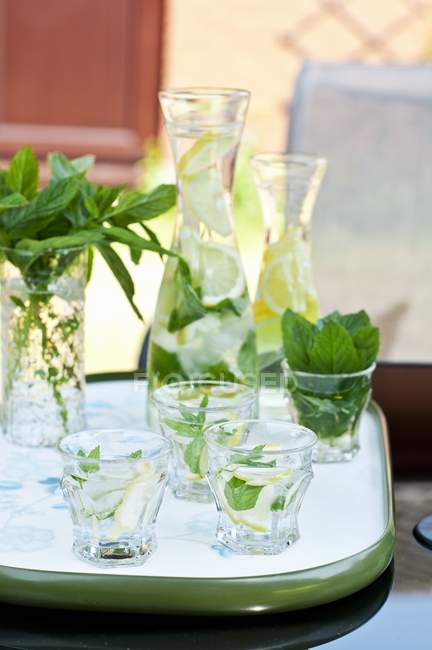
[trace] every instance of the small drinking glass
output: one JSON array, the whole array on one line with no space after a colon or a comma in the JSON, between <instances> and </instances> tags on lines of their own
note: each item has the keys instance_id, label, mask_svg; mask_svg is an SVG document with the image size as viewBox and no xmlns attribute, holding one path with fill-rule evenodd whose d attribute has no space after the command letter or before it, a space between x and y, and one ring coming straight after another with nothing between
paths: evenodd
<instances>
[{"instance_id":1,"label":"small drinking glass","mask_svg":"<svg viewBox=\"0 0 432 650\"><path fill-rule=\"evenodd\" d=\"M318 374L291 370L284 359L282 366L286 382L289 410L294 421L315 431L318 437L318 442L313 453L314 462L325 463L351 461L359 449L359 427L362 414L367 407L371 394L371 381L375 364L363 371L343 374Z\"/></svg>"},{"instance_id":2,"label":"small drinking glass","mask_svg":"<svg viewBox=\"0 0 432 650\"><path fill-rule=\"evenodd\" d=\"M298 513L304 496L312 477L312 450L317 438L313 431L281 419L261 420L241 420L210 426L205 433L208 449L208 476L219 514L217 529L217 539L236 553L278 555L299 538Z\"/></svg>"},{"instance_id":3,"label":"small drinking glass","mask_svg":"<svg viewBox=\"0 0 432 650\"><path fill-rule=\"evenodd\" d=\"M173 465L170 477L170 485L176 497L202 502L212 502L212 495L206 478L207 460L207 450L203 433L208 424L224 422L228 420L252 417L256 414L257 396L256 390L245 385L229 382L206 380L197 380L172 383L156 389L153 394L153 401L158 410L160 424L163 432L173 442Z\"/></svg>"},{"instance_id":4,"label":"small drinking glass","mask_svg":"<svg viewBox=\"0 0 432 650\"><path fill-rule=\"evenodd\" d=\"M102 566L141 565L156 549L155 523L167 481L171 444L162 436L149 431L107 430L88 430L66 436L60 442L58 447L64 463L64 471L61 483L62 491L67 502L73 523L73 551L80 559Z\"/></svg>"}]
</instances>

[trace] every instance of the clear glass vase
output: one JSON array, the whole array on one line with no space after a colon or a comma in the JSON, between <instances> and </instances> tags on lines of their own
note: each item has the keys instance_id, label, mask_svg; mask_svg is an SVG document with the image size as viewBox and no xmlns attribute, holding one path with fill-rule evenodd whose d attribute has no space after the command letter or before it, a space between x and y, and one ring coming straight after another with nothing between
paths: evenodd
<instances>
[{"instance_id":1,"label":"clear glass vase","mask_svg":"<svg viewBox=\"0 0 432 650\"><path fill-rule=\"evenodd\" d=\"M232 214L232 186L235 161L249 100L249 92L241 90L203 89L173 90L161 91L160 99L166 127L175 159L178 191L178 214L172 248L182 259L171 257L167 263L159 294L152 330L148 369L150 391L164 384L182 380L205 379L257 385L257 374L255 330L247 286L234 232Z\"/></svg>"},{"instance_id":2,"label":"clear glass vase","mask_svg":"<svg viewBox=\"0 0 432 650\"><path fill-rule=\"evenodd\" d=\"M81 248L48 252L37 257L28 252L4 249L0 250L1 320L2 352L2 425L4 433L11 443L32 446L53 446L66 434L83 428L85 424L84 376L84 292L86 277L86 252Z\"/></svg>"},{"instance_id":3,"label":"clear glass vase","mask_svg":"<svg viewBox=\"0 0 432 650\"><path fill-rule=\"evenodd\" d=\"M254 308L254 315L256 324L258 349L260 355L280 351L282 344L280 320L285 309L290 308L314 323L318 317L318 300L312 274L310 244L309 239L312 213L317 194L326 169L325 159L310 155L300 154L260 154L252 158L252 164L261 201L265 228L265 245Z\"/></svg>"}]
</instances>

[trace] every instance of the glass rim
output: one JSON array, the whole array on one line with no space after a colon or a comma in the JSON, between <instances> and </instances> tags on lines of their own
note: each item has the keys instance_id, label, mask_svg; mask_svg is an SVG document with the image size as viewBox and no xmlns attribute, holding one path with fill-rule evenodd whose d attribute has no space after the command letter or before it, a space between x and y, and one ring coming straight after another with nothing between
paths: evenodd
<instances>
[{"instance_id":1,"label":"glass rim","mask_svg":"<svg viewBox=\"0 0 432 650\"><path fill-rule=\"evenodd\" d=\"M244 448L236 446L230 447L222 443L216 442L212 436L218 431L227 426L246 424L266 424L273 423L280 424L293 430L306 433L311 439L309 442L289 449L264 449L259 451L260 455L267 456L283 456L289 454L298 453L313 448L318 441L318 436L313 430L291 421L281 418L266 418L262 419L256 418L232 420L224 422L211 424L204 429L204 437L208 445L248 456L254 451L252 449L246 450Z\"/></svg>"},{"instance_id":2,"label":"glass rim","mask_svg":"<svg viewBox=\"0 0 432 650\"><path fill-rule=\"evenodd\" d=\"M216 386L234 388L242 388L243 395L236 396L240 401L236 403L236 407L242 407L253 403L257 398L257 390L244 384L234 382L199 379L197 380L189 380L169 383L154 390L151 399L158 408L173 409L178 410L180 403L181 406L189 411L198 412L218 412L230 408L230 404L201 407L198 405L194 405L187 404L187 400L177 400L167 395L165 399L160 397L164 392L168 392L171 389L193 388L201 385L208 386Z\"/></svg>"},{"instance_id":3,"label":"glass rim","mask_svg":"<svg viewBox=\"0 0 432 650\"><path fill-rule=\"evenodd\" d=\"M237 88L204 86L196 86L174 87L169 86L160 90L159 93L159 98L164 98L171 99L175 98L187 100L208 98L212 99L219 98L249 98L251 94L249 90Z\"/></svg>"},{"instance_id":4,"label":"glass rim","mask_svg":"<svg viewBox=\"0 0 432 650\"><path fill-rule=\"evenodd\" d=\"M327 158L319 154L310 152L287 153L283 152L261 152L263 153L258 153L251 156L252 164L261 163L268 165L278 162L288 164L292 163L295 164L301 164L308 167L312 167L327 166L328 162Z\"/></svg>"},{"instance_id":5,"label":"glass rim","mask_svg":"<svg viewBox=\"0 0 432 650\"><path fill-rule=\"evenodd\" d=\"M301 371L295 370L290 367L286 358L284 358L281 363L281 366L284 372L287 371L293 374L303 377L309 377L330 378L339 379L360 377L365 375L372 374L376 367L376 361L367 368L363 370L350 373L317 373L305 371Z\"/></svg>"},{"instance_id":6,"label":"glass rim","mask_svg":"<svg viewBox=\"0 0 432 650\"><path fill-rule=\"evenodd\" d=\"M71 246L59 248L60 247L46 249L44 252L38 253L29 250L9 247L0 245L0 252L4 251L8 253L13 253L31 257L34 257L46 254L47 253L63 253L79 251L84 251L90 244L80 244L82 245Z\"/></svg>"},{"instance_id":7,"label":"glass rim","mask_svg":"<svg viewBox=\"0 0 432 650\"><path fill-rule=\"evenodd\" d=\"M117 463L122 462L135 463L141 460L149 460L169 454L171 451L171 443L166 437L159 433L145 429L110 428L112 429L97 428L99 429L84 429L64 436L57 444L57 451L63 456L81 462L88 462ZM67 450L62 446L72 439L85 434L91 438L95 438L100 435L121 434L133 434L148 440L155 438L160 441L160 448L154 456L148 458L145 456L138 458L130 458L130 456L124 456L120 454L111 454L107 457L94 458L94 459L82 456Z\"/></svg>"}]
</instances>

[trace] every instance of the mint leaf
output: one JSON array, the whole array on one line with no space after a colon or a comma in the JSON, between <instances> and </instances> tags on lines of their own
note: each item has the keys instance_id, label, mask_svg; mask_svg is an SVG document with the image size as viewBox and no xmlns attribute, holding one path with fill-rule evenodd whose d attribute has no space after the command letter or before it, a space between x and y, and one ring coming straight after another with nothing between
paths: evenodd
<instances>
[{"instance_id":1,"label":"mint leaf","mask_svg":"<svg viewBox=\"0 0 432 650\"><path fill-rule=\"evenodd\" d=\"M168 418L163 418L161 422L171 429L175 431L179 434L183 436L191 437L195 437L200 434L200 431L195 424L193 424L179 420L176 420Z\"/></svg>"},{"instance_id":2,"label":"mint leaf","mask_svg":"<svg viewBox=\"0 0 432 650\"><path fill-rule=\"evenodd\" d=\"M257 375L257 357L256 338L256 334L254 330L250 330L241 346L237 356L237 364L245 380L251 384L255 383Z\"/></svg>"},{"instance_id":3,"label":"mint leaf","mask_svg":"<svg viewBox=\"0 0 432 650\"><path fill-rule=\"evenodd\" d=\"M168 325L168 332L173 333L200 319L206 314L206 310L202 305L197 293L192 286L190 269L186 262L180 257L177 262L177 266L175 274L176 296L175 307L171 313Z\"/></svg>"},{"instance_id":4,"label":"mint leaf","mask_svg":"<svg viewBox=\"0 0 432 650\"><path fill-rule=\"evenodd\" d=\"M238 316L242 316L245 310L249 303L249 299L246 293L238 298L234 299L225 298L217 304L207 308L209 312L216 312L231 311Z\"/></svg>"},{"instance_id":5,"label":"mint leaf","mask_svg":"<svg viewBox=\"0 0 432 650\"><path fill-rule=\"evenodd\" d=\"M191 424L196 424L197 420L197 418L195 414L191 412L190 412L188 408L181 404L179 404L179 410L183 419L187 422Z\"/></svg>"},{"instance_id":6,"label":"mint leaf","mask_svg":"<svg viewBox=\"0 0 432 650\"><path fill-rule=\"evenodd\" d=\"M126 297L139 319L143 320L142 314L134 301L135 287L129 272L118 254L108 245L98 244L97 247L103 258L116 278Z\"/></svg>"},{"instance_id":7,"label":"mint leaf","mask_svg":"<svg viewBox=\"0 0 432 650\"><path fill-rule=\"evenodd\" d=\"M95 231L89 230L85 230L74 234L49 238L43 240L23 239L17 244L16 249L19 250L25 250L33 253L37 256L51 250L72 248L98 243L103 239L101 234Z\"/></svg>"},{"instance_id":8,"label":"mint leaf","mask_svg":"<svg viewBox=\"0 0 432 650\"><path fill-rule=\"evenodd\" d=\"M356 329L352 339L358 355L360 359L361 369L366 369L374 363L378 355L380 340L380 336L379 329L371 325L366 325L357 329Z\"/></svg>"},{"instance_id":9,"label":"mint leaf","mask_svg":"<svg viewBox=\"0 0 432 650\"><path fill-rule=\"evenodd\" d=\"M205 439L201 436L197 437L188 444L184 452L184 458L185 462L188 466L193 474L201 475L201 457L206 446Z\"/></svg>"},{"instance_id":10,"label":"mint leaf","mask_svg":"<svg viewBox=\"0 0 432 650\"><path fill-rule=\"evenodd\" d=\"M334 311L318 321L319 329L327 322L332 321L341 325L352 334L356 332L360 328L370 324L370 320L368 314L363 310L359 311L359 312L343 315L338 311Z\"/></svg>"},{"instance_id":11,"label":"mint leaf","mask_svg":"<svg viewBox=\"0 0 432 650\"><path fill-rule=\"evenodd\" d=\"M76 481L79 485L81 489L83 488L87 479L84 478L76 475L70 475L72 479Z\"/></svg>"},{"instance_id":12,"label":"mint leaf","mask_svg":"<svg viewBox=\"0 0 432 650\"><path fill-rule=\"evenodd\" d=\"M268 461L264 462L262 458L266 458L259 452L264 449L265 445L258 445L251 450L248 455L244 454L234 454L230 459L230 464L236 464L246 466L261 468L268 468L276 466L276 460Z\"/></svg>"},{"instance_id":13,"label":"mint leaf","mask_svg":"<svg viewBox=\"0 0 432 650\"><path fill-rule=\"evenodd\" d=\"M129 455L129 458L134 459L138 459L142 457L143 453L144 452L140 449L137 450L133 452Z\"/></svg>"},{"instance_id":14,"label":"mint leaf","mask_svg":"<svg viewBox=\"0 0 432 650\"><path fill-rule=\"evenodd\" d=\"M315 337L310 356L310 364L314 372L323 374L346 373L354 372L360 369L360 365L359 358L349 333L343 326L333 321L328 321Z\"/></svg>"},{"instance_id":15,"label":"mint leaf","mask_svg":"<svg viewBox=\"0 0 432 650\"><path fill-rule=\"evenodd\" d=\"M224 494L230 507L236 511L248 510L254 508L260 493L264 486L254 486L248 485L245 481L241 480L236 477L232 477L225 485Z\"/></svg>"},{"instance_id":16,"label":"mint leaf","mask_svg":"<svg viewBox=\"0 0 432 650\"><path fill-rule=\"evenodd\" d=\"M95 161L95 156L91 155L86 155L70 161L61 152L53 152L48 154L47 160L53 176L53 178L60 179L78 175L84 176L88 170L92 167Z\"/></svg>"},{"instance_id":17,"label":"mint leaf","mask_svg":"<svg viewBox=\"0 0 432 650\"><path fill-rule=\"evenodd\" d=\"M104 237L113 241L125 244L132 249L147 250L165 254L171 256L176 256L176 254L169 250L161 248L152 241L146 240L133 232L122 227L113 226L109 227L105 227L99 228L99 232L103 233Z\"/></svg>"},{"instance_id":18,"label":"mint leaf","mask_svg":"<svg viewBox=\"0 0 432 650\"><path fill-rule=\"evenodd\" d=\"M11 191L6 182L7 172L6 170L0 169L0 197L2 198L10 194L12 192Z\"/></svg>"},{"instance_id":19,"label":"mint leaf","mask_svg":"<svg viewBox=\"0 0 432 650\"><path fill-rule=\"evenodd\" d=\"M37 193L39 178L38 162L33 151L28 145L19 150L10 162L6 177L6 183L12 191L22 195L27 199L32 199Z\"/></svg>"},{"instance_id":20,"label":"mint leaf","mask_svg":"<svg viewBox=\"0 0 432 650\"><path fill-rule=\"evenodd\" d=\"M176 189L175 185L160 185L148 194L143 194L139 192L129 192L121 197L117 205L107 216L115 225L123 227L133 223L151 219L167 211L175 205L176 199Z\"/></svg>"},{"instance_id":21,"label":"mint leaf","mask_svg":"<svg viewBox=\"0 0 432 650\"><path fill-rule=\"evenodd\" d=\"M150 347L150 361L157 383L162 384L166 383L167 378L178 381L189 378L183 369L175 352L169 352L152 341Z\"/></svg>"},{"instance_id":22,"label":"mint leaf","mask_svg":"<svg viewBox=\"0 0 432 650\"><path fill-rule=\"evenodd\" d=\"M307 371L310 365L310 356L316 332L316 327L301 316L290 309L287 309L282 316L282 331L283 345L286 358L291 369Z\"/></svg>"},{"instance_id":23,"label":"mint leaf","mask_svg":"<svg viewBox=\"0 0 432 650\"><path fill-rule=\"evenodd\" d=\"M26 205L28 202L26 198L21 194L17 192L8 195L0 199L0 210L3 211L7 209L19 207Z\"/></svg>"},{"instance_id":24,"label":"mint leaf","mask_svg":"<svg viewBox=\"0 0 432 650\"><path fill-rule=\"evenodd\" d=\"M284 510L285 506L285 500L286 500L284 496L278 496L272 503L270 508L272 512L276 512Z\"/></svg>"},{"instance_id":25,"label":"mint leaf","mask_svg":"<svg viewBox=\"0 0 432 650\"><path fill-rule=\"evenodd\" d=\"M105 219L105 213L110 207L111 209L112 204L125 189L127 185L123 184L118 184L120 185L106 187L102 186L98 186L94 199L99 210L99 214L103 216L103 219Z\"/></svg>"},{"instance_id":26,"label":"mint leaf","mask_svg":"<svg viewBox=\"0 0 432 650\"><path fill-rule=\"evenodd\" d=\"M50 182L48 186L42 190L24 207L9 211L2 215L4 226L12 238L31 237L38 233L41 229L49 223L55 215L61 212L66 208L76 195L79 190L79 185L77 180L73 177Z\"/></svg>"},{"instance_id":27,"label":"mint leaf","mask_svg":"<svg viewBox=\"0 0 432 650\"><path fill-rule=\"evenodd\" d=\"M98 445L87 454L83 450L79 450L76 455L90 459L95 459L100 460L100 445ZM99 462L82 462L79 466L82 471L86 473L93 473L99 471Z\"/></svg>"}]
</instances>

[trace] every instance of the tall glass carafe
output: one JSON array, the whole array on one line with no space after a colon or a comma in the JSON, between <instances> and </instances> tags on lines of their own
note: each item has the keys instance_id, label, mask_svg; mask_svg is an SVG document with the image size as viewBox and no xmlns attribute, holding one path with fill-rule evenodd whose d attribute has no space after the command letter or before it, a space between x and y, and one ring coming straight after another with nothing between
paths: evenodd
<instances>
[{"instance_id":1,"label":"tall glass carafe","mask_svg":"<svg viewBox=\"0 0 432 650\"><path fill-rule=\"evenodd\" d=\"M251 160L261 201L265 228L265 244L254 308L254 315L256 324L258 349L260 355L277 354L282 346L281 317L286 309L290 308L312 322L317 321L319 305L312 273L310 244L309 239L312 213L318 191L326 169L326 160L316 156L301 154L269 154L256 155Z\"/></svg>"},{"instance_id":2,"label":"tall glass carafe","mask_svg":"<svg viewBox=\"0 0 432 650\"><path fill-rule=\"evenodd\" d=\"M257 379L256 341L253 316L245 276L234 233L232 214L232 185L235 162L249 100L249 92L241 90L202 88L164 90L160 94L160 102L176 165L178 196L178 213L172 248L181 257L170 257L167 262L159 294L151 336L148 370L150 392L162 384L183 379L216 379L256 385Z\"/></svg>"}]
</instances>

